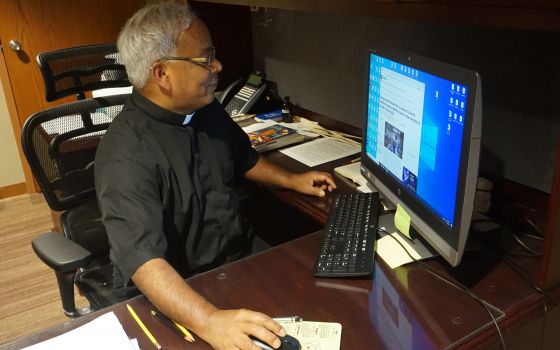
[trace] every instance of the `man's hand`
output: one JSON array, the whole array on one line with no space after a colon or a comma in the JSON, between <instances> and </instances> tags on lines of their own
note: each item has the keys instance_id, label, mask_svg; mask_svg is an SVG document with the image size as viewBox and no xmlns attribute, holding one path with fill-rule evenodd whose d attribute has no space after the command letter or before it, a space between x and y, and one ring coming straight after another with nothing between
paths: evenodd
<instances>
[{"instance_id":1,"label":"man's hand","mask_svg":"<svg viewBox=\"0 0 560 350\"><path fill-rule=\"evenodd\" d=\"M245 177L251 180L283 188L289 188L304 194L308 194L321 197L325 196L325 190L331 191L336 189L336 185L330 174L316 171L311 171L303 173L294 173L286 170L272 163L261 156L256 165L245 174Z\"/></svg>"},{"instance_id":2,"label":"man's hand","mask_svg":"<svg viewBox=\"0 0 560 350\"><path fill-rule=\"evenodd\" d=\"M215 310L208 319L208 322L204 328L203 334L198 334L216 350L261 350L249 337L251 335L269 344L277 349L281 344L277 336L285 336L286 334L283 328L271 318L265 314L243 309L238 310Z\"/></svg>"},{"instance_id":3,"label":"man's hand","mask_svg":"<svg viewBox=\"0 0 560 350\"><path fill-rule=\"evenodd\" d=\"M306 194L314 195L320 197L325 197L325 190L328 190L330 192L336 189L336 185L330 174L322 172L311 171L306 173L293 174L291 177L291 188L301 193Z\"/></svg>"},{"instance_id":4,"label":"man's hand","mask_svg":"<svg viewBox=\"0 0 560 350\"><path fill-rule=\"evenodd\" d=\"M185 281L165 260L157 258L148 261L137 270L132 277L136 285L151 302L164 314L193 331L217 350L260 350L249 337L249 334L275 347L280 347L280 341L276 336L286 336L285 330L271 318L262 313L246 310L219 310L207 301L189 286Z\"/></svg>"}]
</instances>

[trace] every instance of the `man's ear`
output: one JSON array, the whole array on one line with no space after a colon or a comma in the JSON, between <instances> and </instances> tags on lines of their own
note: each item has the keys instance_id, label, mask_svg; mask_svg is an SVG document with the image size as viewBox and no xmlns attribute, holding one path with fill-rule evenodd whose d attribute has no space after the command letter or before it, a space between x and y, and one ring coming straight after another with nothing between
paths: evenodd
<instances>
[{"instance_id":1,"label":"man's ear","mask_svg":"<svg viewBox=\"0 0 560 350\"><path fill-rule=\"evenodd\" d=\"M162 89L167 91L171 89L171 85L169 77L166 70L167 66L162 62L156 62L151 66L150 71L150 75L154 82Z\"/></svg>"}]
</instances>

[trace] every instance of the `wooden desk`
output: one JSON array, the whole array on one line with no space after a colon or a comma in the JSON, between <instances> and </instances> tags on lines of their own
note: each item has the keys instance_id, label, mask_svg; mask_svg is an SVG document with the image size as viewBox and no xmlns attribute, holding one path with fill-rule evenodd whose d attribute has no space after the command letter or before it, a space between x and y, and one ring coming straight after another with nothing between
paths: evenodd
<instances>
[{"instance_id":1,"label":"wooden desk","mask_svg":"<svg viewBox=\"0 0 560 350\"><path fill-rule=\"evenodd\" d=\"M499 348L499 338L489 315L478 303L465 294L429 273L416 263L391 270L377 257L374 279L317 279L311 275L322 232L318 231L262 253L188 279L190 285L219 308L248 308L264 312L272 316L299 315L308 320L332 322L340 322L343 327L341 349L409 348L413 342L415 348L443 348L455 343L458 348ZM510 349L521 340L530 340L530 344L540 344L545 303L550 308L560 300L560 286L547 290L551 300L547 301L497 256L484 251L474 251L465 253L463 261L457 268L451 268L440 258L431 259L427 263L438 271L464 284L477 295L498 309L494 312ZM70 330L110 310L115 311L129 337L137 337L143 350L153 347L131 318L122 303L45 331L0 346L1 350L16 349L45 340ZM149 317L150 304L143 296L129 301L165 349L209 349L201 339L195 344L188 344ZM333 194L322 199L299 195L291 191L273 190L274 195L305 213L319 223L325 223ZM538 268L538 258L514 258L515 263L529 276L534 276ZM302 165L276 152L272 152L266 156L292 170L306 170ZM334 167L348 162L350 157L314 169L329 171ZM339 178L335 178L341 192L355 190Z\"/></svg>"},{"instance_id":2,"label":"wooden desk","mask_svg":"<svg viewBox=\"0 0 560 350\"><path fill-rule=\"evenodd\" d=\"M497 345L498 337L490 318L480 305L465 294L428 273L419 266L414 265L391 270L378 258L373 279L317 279L311 275L322 232L320 231L189 279L189 284L219 308L247 308L261 311L273 316L299 315L308 320L339 322L343 327L341 349L374 349L393 348L398 344L403 347L440 348L459 342L459 348L484 348ZM506 315L499 323L506 336L515 332L520 325L543 316L542 297L534 292L508 267L478 254L466 255L465 270L472 280L470 287L477 294L503 311ZM2 350L19 349L64 333L108 311L114 311L129 337L138 339L142 349L152 349L152 345L134 322L125 307L124 302L48 330L1 346ZM143 296L128 301L165 349L209 349L208 345L197 337L197 343L185 345L182 339L149 316L151 305ZM443 272L442 264L436 259L430 265ZM484 278L476 280L476 275L485 272Z\"/></svg>"}]
</instances>

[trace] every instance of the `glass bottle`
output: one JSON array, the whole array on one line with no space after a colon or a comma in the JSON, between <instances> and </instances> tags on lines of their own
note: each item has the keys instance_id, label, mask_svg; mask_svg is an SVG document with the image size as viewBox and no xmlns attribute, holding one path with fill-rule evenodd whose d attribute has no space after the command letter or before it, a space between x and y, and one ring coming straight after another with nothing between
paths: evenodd
<instances>
[{"instance_id":1,"label":"glass bottle","mask_svg":"<svg viewBox=\"0 0 560 350\"><path fill-rule=\"evenodd\" d=\"M293 107L290 101L290 97L285 95L282 107L282 121L286 123L290 123L293 122Z\"/></svg>"}]
</instances>

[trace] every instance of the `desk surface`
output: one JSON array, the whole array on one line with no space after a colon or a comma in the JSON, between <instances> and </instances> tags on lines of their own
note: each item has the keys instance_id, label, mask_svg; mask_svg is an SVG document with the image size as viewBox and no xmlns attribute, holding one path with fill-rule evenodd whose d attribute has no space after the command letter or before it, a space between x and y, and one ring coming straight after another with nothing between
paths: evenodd
<instances>
[{"instance_id":1,"label":"desk surface","mask_svg":"<svg viewBox=\"0 0 560 350\"><path fill-rule=\"evenodd\" d=\"M416 263L390 270L378 257L373 279L317 279L311 275L322 232L317 232L253 256L189 279L189 284L219 308L248 308L264 312L274 317L296 315L312 321L339 322L343 325L341 349L410 348L414 338L414 347L421 345L425 348L441 348L458 342L459 348L481 348L499 344L499 339L488 313L475 301L460 291L427 272ZM439 258L432 259L427 263L440 272L463 283L477 295L498 309L494 314L500 318L499 324L506 337L528 321L544 317L543 297L535 291L501 260L483 252L466 252L460 267L452 268ZM130 317L124 304L118 304L110 308L99 311L45 331L0 346L2 350L17 349L45 340L70 330L110 310L114 310L129 337L137 337L143 350L153 347ZM325 223L333 197L331 193L324 199L300 195L291 191L273 190L276 196L320 223ZM143 296L129 302L165 348L187 348L181 339L149 317L150 304ZM287 168L296 171L306 170L305 166L277 152L270 152L267 157ZM534 276L538 268L538 258L515 258L515 262L529 276ZM332 172L333 167L347 163L350 158L315 167L315 169ZM335 176L340 193L355 190ZM189 344L188 349L209 349L203 341L199 340L194 344ZM557 302L560 298L560 287L548 292Z\"/></svg>"},{"instance_id":2,"label":"desk surface","mask_svg":"<svg viewBox=\"0 0 560 350\"><path fill-rule=\"evenodd\" d=\"M255 255L189 279L190 285L219 308L247 308L262 311L274 317L298 315L307 320L341 323L343 327L341 349L380 349L397 345L408 348L422 344L422 348L441 348L461 340L460 347L475 348L496 344L498 337L488 315L479 304L458 290L428 273L416 264L391 270L378 258L373 279L317 279L312 276L312 269L322 233L322 230ZM508 267L472 253L464 262L473 280L471 287L474 292L506 313L506 318L500 322L503 332L511 331L519 323L539 316L543 312L539 297ZM70 330L110 310L115 312L129 337L138 339L142 349L151 349L152 345L134 322L126 310L124 302L34 335L0 346L2 350L17 349L45 340ZM185 348L184 341L149 316L151 305L143 296L128 301L165 349ZM188 344L189 349L210 349L206 343L198 338L196 344ZM437 259L430 263L444 273L442 266ZM484 279L478 280L473 275L485 271ZM474 262L479 269L468 269Z\"/></svg>"}]
</instances>

